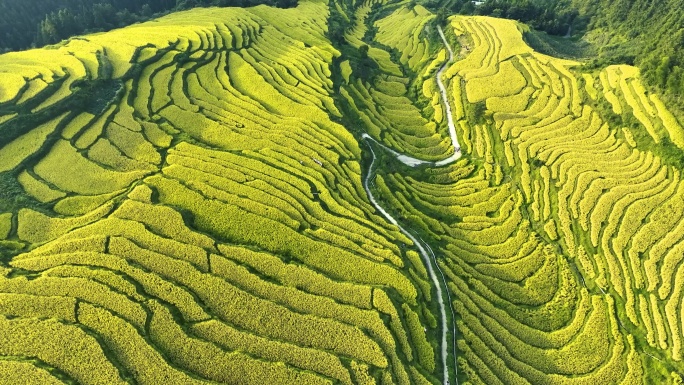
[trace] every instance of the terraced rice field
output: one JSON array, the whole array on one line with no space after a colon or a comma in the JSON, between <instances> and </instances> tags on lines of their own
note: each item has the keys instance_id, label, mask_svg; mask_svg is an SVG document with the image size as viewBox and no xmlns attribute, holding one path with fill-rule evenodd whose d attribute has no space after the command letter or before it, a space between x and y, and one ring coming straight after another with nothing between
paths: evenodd
<instances>
[{"instance_id":1,"label":"terraced rice field","mask_svg":"<svg viewBox=\"0 0 684 385\"><path fill-rule=\"evenodd\" d=\"M678 280L682 219L677 208L683 204L681 171L647 150L666 138L676 144L683 130L657 96L648 94L639 81L638 70L630 66L608 67L603 73L581 73L581 64L540 55L525 45L514 22L480 17L451 17L452 36L470 45L464 57L448 69L459 136L469 156L453 166L422 171L378 172L376 186L391 207L427 239L433 239L441 268L449 277L457 318L459 372L474 383L661 383L679 380L681 371L681 284ZM478 121L469 120L466 110L476 103L486 103L484 117ZM606 122L611 111L626 122L635 117L639 125L613 127ZM603 97L613 111L602 108Z\"/></svg>"},{"instance_id":2,"label":"terraced rice field","mask_svg":"<svg viewBox=\"0 0 684 385\"><path fill-rule=\"evenodd\" d=\"M0 383L53 384L479 384L596 384L681 383L683 322L684 190L680 171L663 153L684 148L684 129L658 96L646 91L635 68L615 65L598 72L585 72L580 63L540 55L526 45L516 22L489 18L452 16L443 27L449 46L444 46L433 15L425 7L373 0L340 2L305 0L288 10L265 7L196 9L103 34L75 38L51 48L0 55ZM343 44L330 43L327 17L340 12L348 22ZM360 59L373 63L373 77L359 75ZM367 44L367 58L347 55ZM423 162L403 164L397 155Z\"/></svg>"}]
</instances>

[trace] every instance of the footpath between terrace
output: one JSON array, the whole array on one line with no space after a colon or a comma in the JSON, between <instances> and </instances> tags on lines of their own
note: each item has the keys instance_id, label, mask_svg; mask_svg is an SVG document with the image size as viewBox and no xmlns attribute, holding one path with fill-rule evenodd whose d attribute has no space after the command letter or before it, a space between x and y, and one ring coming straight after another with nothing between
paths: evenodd
<instances>
[{"instance_id":1,"label":"footpath between terrace","mask_svg":"<svg viewBox=\"0 0 684 385\"><path fill-rule=\"evenodd\" d=\"M434 162L423 160L402 154L390 148L379 142L366 133L362 134L362 138L368 140L372 140L378 145L382 147L391 154L398 160L409 167L414 167L426 165L439 167L453 163L460 158L462 154L461 149L456 132L455 123L453 119L451 106L448 100L447 94L447 90L442 80L443 73L454 60L454 53L447 41L441 26L436 26L441 39L449 54L449 58L447 62L442 65L435 75L438 86L446 113L448 129L454 151L453 155L445 159Z\"/></svg>"},{"instance_id":2,"label":"footpath between terrace","mask_svg":"<svg viewBox=\"0 0 684 385\"><path fill-rule=\"evenodd\" d=\"M457 374L455 330L455 317L451 302L451 298L444 275L437 262L436 256L428 244L417 238L407 230L379 204L371 192L370 183L374 177L376 158L373 148L369 145L372 157L372 161L363 183L364 188L372 204L388 221L394 225L415 244L425 264L432 283L436 290L438 304L440 309L441 349L441 358L443 370L443 385L450 385L448 366L448 317L443 294L446 294L447 302L451 315L452 344L454 359L454 368ZM411 157L397 152L378 142L367 134L363 134L362 139L371 140L389 152L398 160L407 166L414 167L422 165L441 166L453 163L461 157L461 150L456 133L455 125L453 120L451 107L447 95L447 91L441 79L445 69L454 61L454 53L448 43L441 27L437 26L438 32L449 54L449 59L440 68L435 75L446 113L449 132L454 150L453 155L441 161L431 162ZM435 270L439 272L440 278L436 274ZM454 383L458 384L456 377Z\"/></svg>"}]
</instances>

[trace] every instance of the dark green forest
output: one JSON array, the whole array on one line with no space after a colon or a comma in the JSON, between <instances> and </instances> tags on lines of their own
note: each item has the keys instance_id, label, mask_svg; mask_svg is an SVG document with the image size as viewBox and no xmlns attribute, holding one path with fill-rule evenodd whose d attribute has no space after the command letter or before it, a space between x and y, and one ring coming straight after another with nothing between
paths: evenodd
<instances>
[{"instance_id":1,"label":"dark green forest","mask_svg":"<svg viewBox=\"0 0 684 385\"><path fill-rule=\"evenodd\" d=\"M524 22L536 29L554 35L572 37L568 42L579 41L593 46L589 60L590 68L600 68L612 64L631 64L639 67L647 84L680 109L684 109L684 31L684 0L665 0L661 1L645 0L487 0L481 3L468 0L439 0L431 2L431 9L445 16L454 13L470 15L483 15L513 19Z\"/></svg>"},{"instance_id":2,"label":"dark green forest","mask_svg":"<svg viewBox=\"0 0 684 385\"><path fill-rule=\"evenodd\" d=\"M599 55L596 61L598 66L618 62L633 64L641 68L644 77L649 84L668 96L670 100L682 106L681 96L684 92L684 0L664 0L660 1L644 0L573 0L573 4L581 14L586 15L589 22L585 39L593 43L597 48Z\"/></svg>"},{"instance_id":3,"label":"dark green forest","mask_svg":"<svg viewBox=\"0 0 684 385\"><path fill-rule=\"evenodd\" d=\"M552 35L565 35L569 30L571 25L576 28L576 24L586 24L579 15L578 9L572 7L569 0L489 0L482 2L467 0L448 0L435 2L432 8L440 15L446 16L457 13L467 15L481 15L518 20L527 24L536 29Z\"/></svg>"},{"instance_id":4,"label":"dark green forest","mask_svg":"<svg viewBox=\"0 0 684 385\"><path fill-rule=\"evenodd\" d=\"M87 33L105 31L143 21L171 12L203 6L249 6L264 4L282 7L290 7L296 5L296 0L129 0L102 0L95 2L88 0L0 0L0 52L13 51L53 44L72 36Z\"/></svg>"}]
</instances>

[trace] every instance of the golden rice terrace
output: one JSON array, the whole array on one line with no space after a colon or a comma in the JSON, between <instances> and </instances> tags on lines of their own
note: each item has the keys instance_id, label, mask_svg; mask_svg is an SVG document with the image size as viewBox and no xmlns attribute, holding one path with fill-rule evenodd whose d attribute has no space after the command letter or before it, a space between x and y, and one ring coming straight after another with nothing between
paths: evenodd
<instances>
[{"instance_id":1,"label":"golden rice terrace","mask_svg":"<svg viewBox=\"0 0 684 385\"><path fill-rule=\"evenodd\" d=\"M684 128L658 95L647 90L636 67L615 64L601 70L537 53L522 40L526 26L509 20L451 15L445 23L421 5L389 1L301 0L296 8L198 8L101 34L75 37L54 46L0 55L0 384L152 384L681 384L684 373L684 181L672 154L684 151ZM332 31L331 17L342 21L342 31Z\"/></svg>"}]
</instances>

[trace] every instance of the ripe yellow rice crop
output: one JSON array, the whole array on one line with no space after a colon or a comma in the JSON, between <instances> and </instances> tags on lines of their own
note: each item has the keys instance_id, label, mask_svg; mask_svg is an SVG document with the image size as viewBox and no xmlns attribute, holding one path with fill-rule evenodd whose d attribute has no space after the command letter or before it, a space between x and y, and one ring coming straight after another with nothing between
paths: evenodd
<instances>
[{"instance_id":1,"label":"ripe yellow rice crop","mask_svg":"<svg viewBox=\"0 0 684 385\"><path fill-rule=\"evenodd\" d=\"M52 134L66 115L66 113L58 117L33 129L32 130L0 148L0 172L8 171L14 169L22 163L27 158L40 150L48 136Z\"/></svg>"},{"instance_id":2,"label":"ripe yellow rice crop","mask_svg":"<svg viewBox=\"0 0 684 385\"><path fill-rule=\"evenodd\" d=\"M37 179L26 171L23 171L17 178L18 181L27 193L35 198L42 203L54 201L67 195L64 192L53 189L49 186Z\"/></svg>"},{"instance_id":3,"label":"ripe yellow rice crop","mask_svg":"<svg viewBox=\"0 0 684 385\"><path fill-rule=\"evenodd\" d=\"M469 102L472 103L483 101L491 97L502 97L516 95L525 87L527 83L525 78L510 61L505 61L500 63L498 72L494 75L487 77L476 78L469 80L466 84L466 94Z\"/></svg>"}]
</instances>

